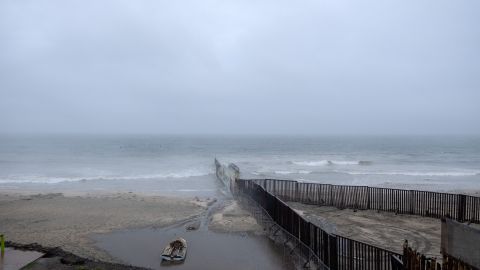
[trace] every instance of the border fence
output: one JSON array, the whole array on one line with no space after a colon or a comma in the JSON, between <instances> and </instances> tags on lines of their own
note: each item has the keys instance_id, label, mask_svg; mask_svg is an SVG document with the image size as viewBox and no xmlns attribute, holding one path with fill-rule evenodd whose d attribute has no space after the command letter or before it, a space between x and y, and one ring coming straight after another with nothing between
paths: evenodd
<instances>
[{"instance_id":1,"label":"border fence","mask_svg":"<svg viewBox=\"0 0 480 270\"><path fill-rule=\"evenodd\" d=\"M435 259L431 258L428 258L422 254L419 253L407 245L409 243L405 243L403 251L403 261L398 269L419 270L442 270L442 264ZM444 268L447 269L453 269L451 268Z\"/></svg>"},{"instance_id":2,"label":"border fence","mask_svg":"<svg viewBox=\"0 0 480 270\"><path fill-rule=\"evenodd\" d=\"M447 217L460 222L465 222L480 223L480 197L476 197L462 194L453 194L425 191L396 189L361 186L349 186L314 183L305 183L288 180L264 179L253 180L260 185L267 191L285 201L293 201L308 204L327 206L333 206L342 209L347 208L365 210L369 209L428 217L437 218Z\"/></svg>"},{"instance_id":3,"label":"border fence","mask_svg":"<svg viewBox=\"0 0 480 270\"><path fill-rule=\"evenodd\" d=\"M425 191L382 188L363 186L350 186L299 182L291 180L263 179L239 179L239 168L231 163L227 168L215 160L217 171L217 176L233 194L244 195L260 207L273 225L268 229L277 231L274 227L278 228L288 235L287 240L284 244L290 243L306 261L304 266L309 265L310 269L351 270L364 270L368 269L381 270L423 270L478 269L466 263L463 255L451 254L445 251L443 237L444 229L442 224L442 237L443 261L426 257L406 246L401 254L345 237L333 234L308 221L286 204L285 201L297 202L322 206L332 206L343 209L375 210L443 219L452 219L459 222L480 223L480 198L462 194L453 194ZM465 237L471 241L476 241L477 237ZM467 247L472 245L461 242L461 246ZM459 246L455 246L455 250L460 250Z\"/></svg>"},{"instance_id":4,"label":"border fence","mask_svg":"<svg viewBox=\"0 0 480 270\"><path fill-rule=\"evenodd\" d=\"M453 256L442 250L442 260L438 260L435 258L429 258L420 253L408 246L408 242L404 245L403 256L403 260L399 260L399 258L397 262L393 262L393 257L392 260L392 270L478 270L478 268L468 263L463 261L458 257ZM468 259L478 259L478 257L473 257L463 253L461 257ZM471 252L479 252L474 248L470 248ZM443 228L442 233L443 235Z\"/></svg>"},{"instance_id":5,"label":"border fence","mask_svg":"<svg viewBox=\"0 0 480 270\"><path fill-rule=\"evenodd\" d=\"M403 256L397 253L344 237L328 233L316 225L306 220L279 198L268 191L256 181L238 179L236 182L238 189L243 193L249 196L260 205L277 224L289 233L300 240L308 248L328 267L332 270L365 270L369 269L378 270L388 270L392 269L390 260L393 254L401 258Z\"/></svg>"}]
</instances>

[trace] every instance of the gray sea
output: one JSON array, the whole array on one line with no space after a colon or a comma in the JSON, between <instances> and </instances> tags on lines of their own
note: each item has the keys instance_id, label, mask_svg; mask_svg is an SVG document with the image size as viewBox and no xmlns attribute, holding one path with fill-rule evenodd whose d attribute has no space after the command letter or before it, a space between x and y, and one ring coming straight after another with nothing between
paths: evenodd
<instances>
[{"instance_id":1,"label":"gray sea","mask_svg":"<svg viewBox=\"0 0 480 270\"><path fill-rule=\"evenodd\" d=\"M27 136L1 135L0 140L0 190L41 190L62 191L66 189L106 192L119 191L131 191L158 194L193 195L214 194L221 188L215 178L213 161L215 157L224 162L235 162L241 168L242 178L274 178L337 184L364 185L442 191L458 191L467 192L480 190L480 136L180 136L138 135L61 135L49 136L45 135Z\"/></svg>"}]
</instances>

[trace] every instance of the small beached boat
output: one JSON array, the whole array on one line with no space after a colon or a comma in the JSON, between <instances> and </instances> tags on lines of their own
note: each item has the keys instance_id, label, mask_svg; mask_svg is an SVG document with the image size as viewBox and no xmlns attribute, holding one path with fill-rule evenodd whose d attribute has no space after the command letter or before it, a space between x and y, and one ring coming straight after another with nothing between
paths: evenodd
<instances>
[{"instance_id":1,"label":"small beached boat","mask_svg":"<svg viewBox=\"0 0 480 270\"><path fill-rule=\"evenodd\" d=\"M187 243L185 239L179 237L179 238L176 239L170 242L165 248L161 256L162 256L162 260L171 261L181 261L185 260L186 253L187 249Z\"/></svg>"}]
</instances>

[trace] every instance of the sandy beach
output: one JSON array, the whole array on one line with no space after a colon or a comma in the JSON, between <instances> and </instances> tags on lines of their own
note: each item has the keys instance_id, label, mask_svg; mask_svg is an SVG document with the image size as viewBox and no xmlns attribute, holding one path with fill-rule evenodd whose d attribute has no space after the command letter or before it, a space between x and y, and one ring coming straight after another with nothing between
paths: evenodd
<instances>
[{"instance_id":1,"label":"sandy beach","mask_svg":"<svg viewBox=\"0 0 480 270\"><path fill-rule=\"evenodd\" d=\"M112 263L135 264L140 256L132 258L115 253L116 246L127 246L139 244L136 255L154 253L143 261L150 261L151 265L139 261L136 265L154 268L159 257L155 254L161 251L163 242L177 234L187 235L188 239L198 246L213 239L219 244L227 244L231 241L239 241L245 250L253 248L274 256L268 245L267 240L253 235L262 235L262 229L248 212L240 207L234 200L229 198L195 197L147 196L134 193L89 194L67 195L60 193L42 193L38 194L3 192L0 196L0 227L9 242L25 245L35 243L45 247L57 247L83 258ZM141 237L133 237L141 231L151 233L146 239L159 238L159 242L140 241ZM114 236L121 234L120 243L109 249L108 244L118 240L109 240L110 235ZM253 233L252 237L245 238L246 234ZM121 239L133 239L125 242ZM107 248L101 247L106 242ZM103 242L98 239L108 239ZM127 250L126 255L132 252Z\"/></svg>"},{"instance_id":2,"label":"sandy beach","mask_svg":"<svg viewBox=\"0 0 480 270\"><path fill-rule=\"evenodd\" d=\"M209 229L213 231L220 232L253 232L258 233L262 232L262 228L252 216L249 212L241 208L237 202L233 200L229 200L224 203L220 211L218 211L214 214L213 214L209 223Z\"/></svg>"},{"instance_id":3,"label":"sandy beach","mask_svg":"<svg viewBox=\"0 0 480 270\"><path fill-rule=\"evenodd\" d=\"M181 221L191 219L202 214L206 209L205 200L167 197L141 196L130 193L119 193L110 195L96 196L80 196L68 197L58 194L21 195L17 194L0 194L0 227L9 241L26 244L35 242L45 246L58 247L83 257L108 261L112 261L111 257L103 251L96 249L88 235L132 228L155 227L166 226Z\"/></svg>"}]
</instances>

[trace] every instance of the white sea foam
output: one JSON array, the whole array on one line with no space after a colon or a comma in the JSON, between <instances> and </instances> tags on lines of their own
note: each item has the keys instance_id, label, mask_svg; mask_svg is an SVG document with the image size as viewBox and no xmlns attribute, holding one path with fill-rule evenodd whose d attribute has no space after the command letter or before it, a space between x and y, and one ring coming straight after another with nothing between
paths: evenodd
<instances>
[{"instance_id":1,"label":"white sea foam","mask_svg":"<svg viewBox=\"0 0 480 270\"><path fill-rule=\"evenodd\" d=\"M293 164L301 166L313 166L311 167L320 166L339 165L368 165L372 163L371 161L358 161L338 160L319 160L317 161L294 161Z\"/></svg>"},{"instance_id":2,"label":"white sea foam","mask_svg":"<svg viewBox=\"0 0 480 270\"><path fill-rule=\"evenodd\" d=\"M312 171L302 170L297 170L295 171L274 171L275 174L285 175L292 174L310 174L311 172Z\"/></svg>"},{"instance_id":3,"label":"white sea foam","mask_svg":"<svg viewBox=\"0 0 480 270\"><path fill-rule=\"evenodd\" d=\"M293 164L301 166L320 166L329 165L328 160L321 160L319 161L294 161Z\"/></svg>"},{"instance_id":4,"label":"white sea foam","mask_svg":"<svg viewBox=\"0 0 480 270\"><path fill-rule=\"evenodd\" d=\"M405 171L393 171L377 172L359 171L347 172L343 172L337 171L340 173L346 173L352 175L394 175L415 176L472 176L479 175L479 172L458 171L436 172L427 172Z\"/></svg>"},{"instance_id":5,"label":"white sea foam","mask_svg":"<svg viewBox=\"0 0 480 270\"><path fill-rule=\"evenodd\" d=\"M185 192L203 192L201 191L206 192L215 191L215 189L178 189L174 191Z\"/></svg>"},{"instance_id":6,"label":"white sea foam","mask_svg":"<svg viewBox=\"0 0 480 270\"><path fill-rule=\"evenodd\" d=\"M209 175L214 173L212 171L192 170L184 170L186 171L173 172L161 174L152 174L130 175L126 176L104 175L99 176L77 177L53 177L33 175L25 175L23 176L19 175L8 177L0 178L0 183L39 183L54 184L64 182L88 181L95 180L148 180L174 178L184 178L204 176Z\"/></svg>"},{"instance_id":7,"label":"white sea foam","mask_svg":"<svg viewBox=\"0 0 480 270\"><path fill-rule=\"evenodd\" d=\"M283 175L292 174L296 172L291 171L276 171L273 173Z\"/></svg>"},{"instance_id":8,"label":"white sea foam","mask_svg":"<svg viewBox=\"0 0 480 270\"><path fill-rule=\"evenodd\" d=\"M360 161L330 161L331 163L329 164L338 165L359 165L360 163Z\"/></svg>"}]
</instances>

